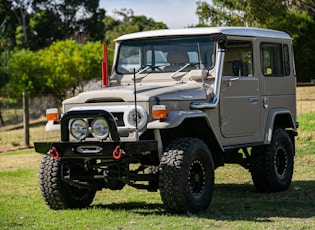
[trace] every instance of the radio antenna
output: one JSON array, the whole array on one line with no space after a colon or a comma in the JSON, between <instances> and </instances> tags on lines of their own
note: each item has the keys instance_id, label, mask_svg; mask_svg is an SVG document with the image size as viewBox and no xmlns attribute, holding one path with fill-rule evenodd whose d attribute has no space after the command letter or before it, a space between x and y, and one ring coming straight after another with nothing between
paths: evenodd
<instances>
[{"instance_id":1,"label":"radio antenna","mask_svg":"<svg viewBox=\"0 0 315 230\"><path fill-rule=\"evenodd\" d=\"M135 113L135 119L136 131L135 129L136 137L136 141L139 141L138 128L138 118L137 103L137 99L136 84L136 73L135 68L133 69L134 79L133 77L134 83L134 97Z\"/></svg>"}]
</instances>

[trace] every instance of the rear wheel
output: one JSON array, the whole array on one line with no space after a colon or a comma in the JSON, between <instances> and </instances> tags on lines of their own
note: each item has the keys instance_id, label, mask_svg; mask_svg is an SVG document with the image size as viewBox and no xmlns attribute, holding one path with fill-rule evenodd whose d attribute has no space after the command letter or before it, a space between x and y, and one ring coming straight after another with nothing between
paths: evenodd
<instances>
[{"instance_id":1,"label":"rear wheel","mask_svg":"<svg viewBox=\"0 0 315 230\"><path fill-rule=\"evenodd\" d=\"M47 205L52 209L59 210L57 209L78 208L84 208L90 205L95 197L96 189L90 188L82 189L71 185L65 182L62 178L62 163L60 159L56 160L49 156L45 156L42 160L40 170L40 185L41 193Z\"/></svg>"},{"instance_id":2,"label":"rear wheel","mask_svg":"<svg viewBox=\"0 0 315 230\"><path fill-rule=\"evenodd\" d=\"M273 132L271 143L269 145L253 148L251 156L251 164L250 169L254 185L257 190L261 192L278 192L282 191L287 190L290 185L292 179L294 164L294 150L292 142L290 137L286 131L282 129L278 129Z\"/></svg>"},{"instance_id":3,"label":"rear wheel","mask_svg":"<svg viewBox=\"0 0 315 230\"><path fill-rule=\"evenodd\" d=\"M195 213L206 210L208 208L211 201L214 187L214 165L210 151L205 143L199 139L191 138L183 138L172 142L162 156L159 171L159 188L164 205L169 212L178 213Z\"/></svg>"}]
</instances>

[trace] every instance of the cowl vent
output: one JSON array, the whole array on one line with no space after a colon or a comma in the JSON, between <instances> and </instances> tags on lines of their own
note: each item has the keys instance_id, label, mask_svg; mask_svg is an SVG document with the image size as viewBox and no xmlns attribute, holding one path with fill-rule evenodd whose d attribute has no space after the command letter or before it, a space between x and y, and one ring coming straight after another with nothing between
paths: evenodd
<instances>
[{"instance_id":1,"label":"cowl vent","mask_svg":"<svg viewBox=\"0 0 315 230\"><path fill-rule=\"evenodd\" d=\"M106 102L104 103L108 102L106 103L111 102L124 102L124 100L120 98L95 98L93 99L89 99L85 102L88 103L101 103Z\"/></svg>"}]
</instances>

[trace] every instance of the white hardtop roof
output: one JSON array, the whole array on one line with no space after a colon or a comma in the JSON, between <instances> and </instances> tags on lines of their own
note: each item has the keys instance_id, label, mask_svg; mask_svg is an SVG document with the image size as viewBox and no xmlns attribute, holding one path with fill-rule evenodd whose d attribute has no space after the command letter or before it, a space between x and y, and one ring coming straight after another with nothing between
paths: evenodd
<instances>
[{"instance_id":1,"label":"white hardtop roof","mask_svg":"<svg viewBox=\"0 0 315 230\"><path fill-rule=\"evenodd\" d=\"M116 41L133 40L144 38L164 37L175 36L184 36L205 35L215 33L221 33L225 35L237 36L258 37L276 38L285 39L292 39L287 33L280 31L265 29L246 27L195 27L197 28L174 29L152 30L123 35L114 40Z\"/></svg>"}]
</instances>

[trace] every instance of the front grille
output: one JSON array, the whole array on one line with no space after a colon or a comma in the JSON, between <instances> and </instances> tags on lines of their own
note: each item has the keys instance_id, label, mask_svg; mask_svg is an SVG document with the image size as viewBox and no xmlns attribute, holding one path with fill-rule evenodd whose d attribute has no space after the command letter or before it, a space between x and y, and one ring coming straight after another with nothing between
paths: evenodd
<instances>
[{"instance_id":1,"label":"front grille","mask_svg":"<svg viewBox=\"0 0 315 230\"><path fill-rule=\"evenodd\" d=\"M125 125L123 118L124 113L122 112L113 112L112 114L114 117L118 127L122 126L126 126Z\"/></svg>"}]
</instances>

